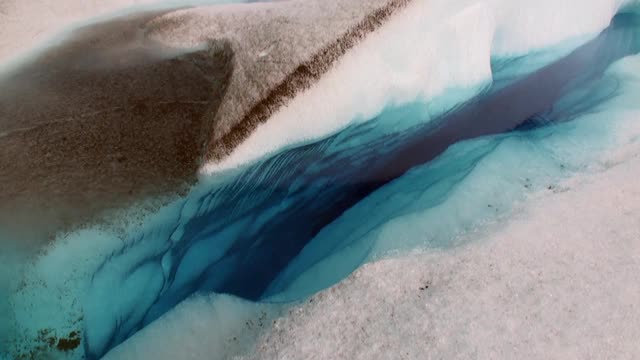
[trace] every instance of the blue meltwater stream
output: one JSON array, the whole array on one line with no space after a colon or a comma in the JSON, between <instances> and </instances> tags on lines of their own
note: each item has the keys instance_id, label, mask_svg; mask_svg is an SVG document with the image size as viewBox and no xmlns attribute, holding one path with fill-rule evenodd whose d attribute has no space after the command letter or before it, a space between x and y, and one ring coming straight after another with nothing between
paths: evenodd
<instances>
[{"instance_id":1,"label":"blue meltwater stream","mask_svg":"<svg viewBox=\"0 0 640 360\"><path fill-rule=\"evenodd\" d=\"M224 293L252 301L284 303L300 300L345 278L364 262L390 251L453 246L455 235L504 212L528 190L561 178L598 149L607 129L606 102L620 95L625 81L610 71L616 61L640 52L640 15L620 12L600 35L546 64L532 68L530 60L541 54L492 59L492 82L470 99L466 90L452 89L437 99L388 108L377 117L350 126L322 140L290 148L239 169L203 176L187 195L145 217L143 223L129 228L125 234L109 234L93 229L78 231L74 236L92 238L80 244L96 244L101 236L112 236L119 249L102 258L72 302L81 310L78 323L85 358L96 360L195 293ZM408 215L436 209L439 215L412 223L399 221ZM394 228L392 240L376 241L389 223ZM597 121L581 122L585 114L602 113ZM471 196L460 196L459 189L471 183ZM438 106L448 110L432 115L432 109Z\"/></svg>"},{"instance_id":2,"label":"blue meltwater stream","mask_svg":"<svg viewBox=\"0 0 640 360\"><path fill-rule=\"evenodd\" d=\"M476 96L429 122L396 131L388 125L424 117L425 103L388 110L371 121L350 127L324 140L287 150L235 173L202 180L184 199L167 207L130 235L130 245L106 259L92 278L89 294L84 302L85 352L91 358L98 358L192 294L202 292L227 293L251 300L289 301L299 299L338 281L365 261L373 245L363 240L381 223L399 214L408 200L404 198L394 206L394 191L411 193L413 185L405 183L420 172L420 207L426 208L440 204L480 160L514 137L535 139L551 131L561 131L564 124L589 111L616 94L616 80L607 77L604 72L614 61L640 51L639 17L631 14L618 14L602 34L554 62L515 79L501 81L501 75L518 66L518 59L507 61L494 60L494 83ZM295 280L316 264L348 247L352 249L329 269L301 285ZM379 203L387 201L387 212L359 206L365 198L377 198Z\"/></svg>"}]
</instances>

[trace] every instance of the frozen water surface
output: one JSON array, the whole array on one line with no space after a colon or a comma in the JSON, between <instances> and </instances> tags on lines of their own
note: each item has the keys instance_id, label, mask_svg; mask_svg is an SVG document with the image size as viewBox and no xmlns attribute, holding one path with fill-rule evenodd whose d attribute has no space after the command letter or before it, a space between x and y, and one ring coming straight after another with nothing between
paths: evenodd
<instances>
[{"instance_id":1,"label":"frozen water surface","mask_svg":"<svg viewBox=\"0 0 640 360\"><path fill-rule=\"evenodd\" d=\"M102 358L118 359L233 358L412 358L470 357L491 358L606 357L636 353L640 324L634 275L638 270L637 187L632 180L638 169L638 87L640 22L634 2L598 1L588 2L428 1L414 0L343 54L320 78L276 110L224 158L203 163L198 180L187 193L152 211L137 206L127 211L140 219L118 227L95 225L57 235L37 256L22 260L17 249L3 253L2 295L0 337L4 357ZM158 40L195 46L217 16L244 16L251 6L304 7L304 0L286 5L203 6L161 16L186 20L184 32L154 34ZM100 15L94 6L76 18ZM318 12L329 10L309 1Z\"/></svg>"}]
</instances>

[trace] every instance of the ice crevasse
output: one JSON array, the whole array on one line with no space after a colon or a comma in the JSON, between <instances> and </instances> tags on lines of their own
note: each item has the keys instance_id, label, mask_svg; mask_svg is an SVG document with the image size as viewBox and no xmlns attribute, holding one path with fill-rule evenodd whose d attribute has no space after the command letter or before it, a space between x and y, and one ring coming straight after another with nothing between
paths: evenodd
<instances>
[{"instance_id":1,"label":"ice crevasse","mask_svg":"<svg viewBox=\"0 0 640 360\"><path fill-rule=\"evenodd\" d=\"M639 129L623 115L638 110L631 100L621 101L637 81L611 64L640 51L640 26L635 14L637 1L413 1L340 58L324 76L273 114L224 159L203 164L199 181L185 196L143 217L143 221L118 230L95 226L59 235L40 255L21 267L19 281L10 280L7 308L11 325L0 328L7 340L7 358L29 351L48 351L43 330L62 339L73 332L81 344L71 351L53 352L61 358L127 358L144 353L154 334L168 335L201 317L200 329L216 340L207 344L224 357L246 345L238 327L250 319L262 322L288 305L341 280L362 263L396 251L455 245L456 235L508 213L510 207L539 185L583 169L597 152L621 142L618 130ZM190 334L194 355L207 346L198 343L199 334ZM610 125L599 120L605 111L612 120ZM231 347L228 338L240 339Z\"/></svg>"}]
</instances>

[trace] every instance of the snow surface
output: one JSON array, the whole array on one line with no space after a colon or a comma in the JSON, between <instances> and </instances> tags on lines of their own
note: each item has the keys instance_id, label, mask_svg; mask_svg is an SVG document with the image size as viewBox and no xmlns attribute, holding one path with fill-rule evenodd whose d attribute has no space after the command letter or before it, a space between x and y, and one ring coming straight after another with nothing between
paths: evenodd
<instances>
[{"instance_id":1,"label":"snow surface","mask_svg":"<svg viewBox=\"0 0 640 360\"><path fill-rule=\"evenodd\" d=\"M625 79L620 96L609 100L603 108L574 122L573 131L551 136L548 142L566 146L547 156L581 169L576 175L559 183L550 183L542 177L531 180L537 190L527 196L509 216L460 234L455 248L429 248L389 257L364 265L341 283L319 293L281 315L275 305L253 304L221 297L196 297L183 303L178 310L158 320L110 353L106 359L128 359L144 353L159 359L173 359L178 354L184 358L202 359L223 353L234 340L236 331L245 334L246 345L259 336L253 352L235 351L243 359L330 359L521 358L532 359L633 358L640 348L636 340L640 334L640 310L637 303L640 286L636 280L640 265L640 186L633 180L640 171L640 111L637 101L639 55L619 62L608 72ZM377 244L379 255L388 254L385 244L399 240L420 242L422 223L434 224L433 217L445 220L464 208L473 193L482 196L495 186L500 187L499 177L510 182L509 150L484 161L443 210L428 209L388 221L380 232L373 232L369 240ZM229 312L239 311L237 322L227 320L231 333L220 333L220 307L226 302L234 303ZM519 153L515 168L524 162L538 172L536 151ZM253 319L270 319L267 329L248 326L245 314L261 314ZM606 151L593 160L592 146ZM198 332L207 338L180 336ZM532 147L544 152L545 148L538 144ZM225 353L218 358L230 358L232 354Z\"/></svg>"},{"instance_id":2,"label":"snow surface","mask_svg":"<svg viewBox=\"0 0 640 360\"><path fill-rule=\"evenodd\" d=\"M298 358L313 354L323 358L366 357L373 349L396 359L398 348L406 348L409 358L445 356L459 350L461 355L487 357L516 355L581 357L587 352L605 357L619 351L638 351L629 339L638 338L638 313L633 302L638 293L632 274L638 271L637 217L638 191L632 180L640 169L635 142L638 136L636 98L618 99L607 108L626 107L625 112L606 114L611 119L622 119L610 127L591 127L599 118L593 116L576 139L579 151L575 158L592 151L590 139L613 134L619 151L600 162L600 170L558 185L526 203L517 217L482 240L451 251L436 251L379 261L365 266L344 282L320 294L276 322L273 328L258 341L257 353L246 357ZM521 54L577 36L588 38L606 26L622 1L543 1L545 6L524 2L474 1L416 0L404 13L351 51L326 77L279 112L247 140L224 164L209 164L207 172L234 167L281 148L316 139L378 114L386 107L441 95L453 87L476 88L492 78L488 64L492 55ZM245 327L247 317L270 319L278 315L279 308L217 296L194 297L113 351L112 358L132 359L148 351L159 359L224 357L240 351L245 346L229 346L229 341L249 342L263 331ZM121 247L121 237L96 229L86 229L59 239L36 260L25 276L27 285L7 306L17 305L21 323L28 327L31 319L46 319L47 325L74 328L68 321L81 318L79 302L90 278L105 256ZM79 7L27 2L0 4L0 19L4 4L20 9L1 39L11 39L1 49L25 49L72 22L113 10L102 2ZM385 255L399 235L409 244L422 244L424 218L420 213L391 221L385 230L375 234L376 254ZM466 183L457 200L465 200L489 182L480 176ZM638 58L617 69L627 79L637 74ZM504 157L496 156L484 174L494 169L502 171ZM457 208L451 205L441 208L442 214ZM480 238L486 234L477 232L469 237ZM388 320L392 309L397 322ZM431 223L439 219L425 213ZM508 164L517 163L512 155ZM623 317L632 321L616 321Z\"/></svg>"},{"instance_id":3,"label":"snow surface","mask_svg":"<svg viewBox=\"0 0 640 360\"><path fill-rule=\"evenodd\" d=\"M534 2L505 0L478 1L474 0L415 0L387 24L352 50L337 63L334 68L310 89L279 110L265 123L261 125L227 157L220 161L209 161L203 168L204 173L213 173L243 165L290 146L298 145L325 137L348 126L371 119L391 105L397 106L416 101L426 101L452 88L470 88L491 80L489 61L492 56L523 54L574 38L588 39L606 27L615 13L629 1L613 0L609 1L547 0Z\"/></svg>"},{"instance_id":4,"label":"snow surface","mask_svg":"<svg viewBox=\"0 0 640 360\"><path fill-rule=\"evenodd\" d=\"M148 326L135 335L132 339L108 353L104 360L135 359L229 359L244 353L251 348L260 334L269 329L281 310L279 306L270 304L258 304L226 295L194 296L178 306L170 313L163 317L161 326ZM162 339L160 345L158 339Z\"/></svg>"},{"instance_id":5,"label":"snow surface","mask_svg":"<svg viewBox=\"0 0 640 360\"><path fill-rule=\"evenodd\" d=\"M466 358L487 359L545 359L554 358L571 359L602 358L633 359L640 351L640 309L638 303L640 291L637 275L640 270L640 186L633 180L640 171L640 148L636 144L632 157L615 166L563 184L565 192L545 194L529 203L502 228L488 235L470 234L481 239L451 251L433 251L366 264L342 283L315 296L288 316L278 320L269 334L262 338L255 353L245 359L462 359Z\"/></svg>"},{"instance_id":6,"label":"snow surface","mask_svg":"<svg viewBox=\"0 0 640 360\"><path fill-rule=\"evenodd\" d=\"M196 47L211 41L223 39L230 42L234 57L234 71L225 92L225 97L216 113L211 115L212 128L206 159L220 159L245 138L232 139L238 135L226 137L237 129L239 123L250 121L252 111L256 109L256 105L276 93L279 85L288 83L293 88L291 96L297 95L300 90L299 80L291 80L289 76L297 71L300 65L309 61L329 65L333 63L338 55L334 51L324 52L324 50L340 43L338 52L347 51L364 36L388 21L371 21L370 16L378 9L387 9L392 16L409 0L362 0L358 1L342 0L296 0L247 6L232 5L199 7L172 12L150 22L149 37L164 44L182 48L186 46ZM269 116L280 107L280 101L270 101L264 116ZM368 30L352 32L362 21ZM311 120L303 122L308 126L312 123L319 123ZM265 153L272 148L265 148Z\"/></svg>"}]
</instances>

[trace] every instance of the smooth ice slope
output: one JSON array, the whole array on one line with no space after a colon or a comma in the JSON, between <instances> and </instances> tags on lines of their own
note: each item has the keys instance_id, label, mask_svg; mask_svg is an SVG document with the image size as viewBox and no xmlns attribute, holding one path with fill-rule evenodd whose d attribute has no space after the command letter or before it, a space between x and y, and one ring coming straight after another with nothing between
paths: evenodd
<instances>
[{"instance_id":1,"label":"smooth ice slope","mask_svg":"<svg viewBox=\"0 0 640 360\"><path fill-rule=\"evenodd\" d=\"M449 87L469 88L485 84L491 79L490 58L491 42L495 29L493 15L484 3L438 9L439 4L429 1L417 0L412 2L380 30L368 37L353 50L340 59L337 65L317 83L273 115L266 124L260 125L254 133L221 162L211 162L205 165L204 172L209 173L236 167L268 156L281 149L311 142L335 133L351 125L356 125L374 118L386 107L400 106L413 102L423 102L443 93ZM438 108L432 110L437 116Z\"/></svg>"},{"instance_id":2,"label":"smooth ice slope","mask_svg":"<svg viewBox=\"0 0 640 360\"><path fill-rule=\"evenodd\" d=\"M453 87L470 87L490 80L489 59L493 56L513 56L523 54L570 39L583 42L592 37L608 25L609 21L618 10L635 2L619 0L606 1L548 0L537 2L502 0L480 1L414 0L402 13L340 60L324 78L285 107L275 113L269 121L259 127L224 160L210 162L204 166L204 173L210 173L237 167L284 148L314 141L327 136L347 127L373 118L386 108L430 99ZM305 122L299 119L314 119Z\"/></svg>"}]
</instances>

